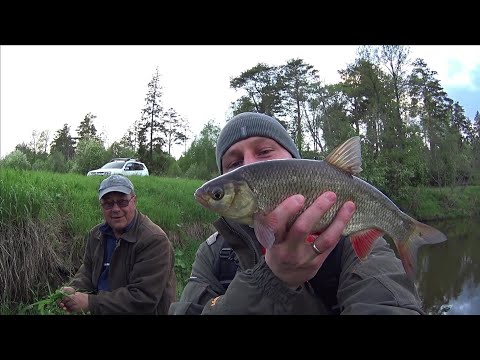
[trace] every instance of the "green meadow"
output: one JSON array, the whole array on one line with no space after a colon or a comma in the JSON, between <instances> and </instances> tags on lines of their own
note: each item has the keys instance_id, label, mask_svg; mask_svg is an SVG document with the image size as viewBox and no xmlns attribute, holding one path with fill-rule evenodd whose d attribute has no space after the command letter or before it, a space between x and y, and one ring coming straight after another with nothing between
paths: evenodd
<instances>
[{"instance_id":1,"label":"green meadow","mask_svg":"<svg viewBox=\"0 0 480 360\"><path fill-rule=\"evenodd\" d=\"M103 220L96 191L104 177L87 177L82 175L32 171L25 171L2 168L0 174L0 288L0 314L56 314L60 312L49 299L53 299L59 287L71 277L81 264L86 233L95 225ZM204 181L150 176L131 178L135 188L138 209L163 228L174 245L176 256L176 271L179 297L191 270L191 265L198 247L214 230L211 222L216 218L215 214L205 209L194 200L193 193ZM480 186L471 186L466 188L442 189L418 188L406 190L394 199L407 212L420 219L435 219L478 215L480 206Z\"/></svg>"}]
</instances>

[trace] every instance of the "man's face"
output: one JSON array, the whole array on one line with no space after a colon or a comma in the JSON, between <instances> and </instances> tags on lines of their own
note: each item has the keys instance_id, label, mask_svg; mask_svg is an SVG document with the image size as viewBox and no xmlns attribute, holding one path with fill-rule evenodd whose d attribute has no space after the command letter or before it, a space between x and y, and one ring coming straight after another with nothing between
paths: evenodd
<instances>
[{"instance_id":1,"label":"man's face","mask_svg":"<svg viewBox=\"0 0 480 360\"><path fill-rule=\"evenodd\" d=\"M292 155L284 148L275 141L269 138L261 137L251 137L238 142L231 146L225 153L222 158L222 170L224 174L242 165L246 165L251 163L268 160L292 158Z\"/></svg>"},{"instance_id":2,"label":"man's face","mask_svg":"<svg viewBox=\"0 0 480 360\"><path fill-rule=\"evenodd\" d=\"M105 221L110 225L116 235L121 234L126 227L133 219L135 215L136 203L136 197L131 194L125 194L118 192L111 192L104 195L101 200L102 210Z\"/></svg>"}]
</instances>

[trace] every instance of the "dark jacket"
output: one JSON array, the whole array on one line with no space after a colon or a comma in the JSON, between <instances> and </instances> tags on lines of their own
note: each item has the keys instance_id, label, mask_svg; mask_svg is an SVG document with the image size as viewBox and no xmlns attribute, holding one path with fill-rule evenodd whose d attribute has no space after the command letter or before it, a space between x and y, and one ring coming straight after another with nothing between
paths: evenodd
<instances>
[{"instance_id":1,"label":"dark jacket","mask_svg":"<svg viewBox=\"0 0 480 360\"><path fill-rule=\"evenodd\" d=\"M172 303L169 314L330 314L329 310L321 298L316 295L312 286L308 281L299 290L292 290L284 283L276 277L266 264L261 252L261 247L250 227L231 223L219 218L214 224L218 231L199 246L192 268L192 273L184 289L179 302ZM414 283L407 277L401 262L383 238L377 240L367 260L363 262L359 260L347 238L341 250L341 268L337 296L340 314L424 314ZM226 290L215 275L215 265L220 252L219 236L223 236L236 253L241 270L237 274Z\"/></svg>"},{"instance_id":2,"label":"dark jacket","mask_svg":"<svg viewBox=\"0 0 480 360\"><path fill-rule=\"evenodd\" d=\"M176 300L176 279L174 271L174 255L173 246L162 229L148 218L137 210L133 222L133 226L119 238L110 262L109 281L112 292L101 291L96 294L97 284L103 265L105 244L105 238L99 229L102 224L96 226L88 233L86 248L83 263L69 285L80 291L89 292L89 309L92 314L167 314L171 302Z\"/></svg>"}]
</instances>

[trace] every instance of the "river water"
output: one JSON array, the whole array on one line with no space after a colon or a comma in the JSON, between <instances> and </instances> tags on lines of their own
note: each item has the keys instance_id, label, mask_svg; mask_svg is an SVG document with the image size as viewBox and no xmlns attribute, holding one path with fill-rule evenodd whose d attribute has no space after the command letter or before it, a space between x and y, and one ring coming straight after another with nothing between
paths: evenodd
<instances>
[{"instance_id":1,"label":"river water","mask_svg":"<svg viewBox=\"0 0 480 360\"><path fill-rule=\"evenodd\" d=\"M480 218L466 218L450 220L425 222L446 233L447 241L439 244L427 245L420 248L418 254L417 287L425 309L428 314L443 315L480 315Z\"/></svg>"}]
</instances>

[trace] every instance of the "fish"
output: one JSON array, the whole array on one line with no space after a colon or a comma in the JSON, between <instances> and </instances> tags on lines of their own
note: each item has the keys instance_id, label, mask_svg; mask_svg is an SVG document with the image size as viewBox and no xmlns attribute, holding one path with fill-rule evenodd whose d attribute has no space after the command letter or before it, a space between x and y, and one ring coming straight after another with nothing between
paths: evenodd
<instances>
[{"instance_id":1,"label":"fish","mask_svg":"<svg viewBox=\"0 0 480 360\"><path fill-rule=\"evenodd\" d=\"M349 238L356 255L360 260L365 261L370 253L376 240L386 234L393 240L406 273L413 280L416 275L418 249L423 245L440 243L447 240L445 234L431 226L416 220L404 212L386 195L371 184L357 176L362 170L361 141L359 136L354 136L335 148L324 160L302 159L276 159L252 163L241 166L207 181L194 192L194 199L204 207L227 219L253 227L257 238L261 245L268 249L275 243L273 220L267 215L288 197L297 194L303 195L305 199L304 206L288 221L287 228L323 193L327 191L335 192L337 196L336 202L314 226L312 233L321 233L331 224L341 206L347 201L353 201L357 209L341 234Z\"/></svg>"}]
</instances>

